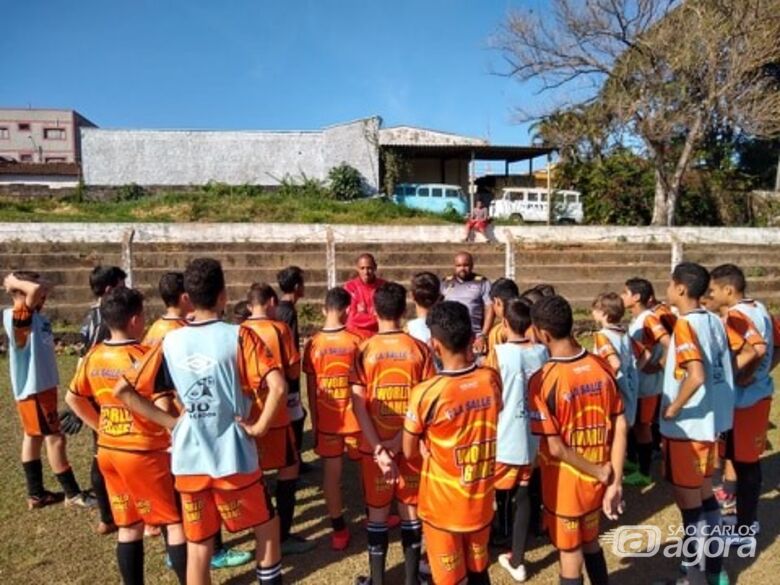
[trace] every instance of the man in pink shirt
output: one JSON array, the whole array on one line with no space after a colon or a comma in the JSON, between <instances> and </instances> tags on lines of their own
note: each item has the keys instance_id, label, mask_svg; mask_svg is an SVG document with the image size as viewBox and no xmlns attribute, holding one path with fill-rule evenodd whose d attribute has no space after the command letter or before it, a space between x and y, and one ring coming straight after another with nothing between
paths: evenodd
<instances>
[{"instance_id":1,"label":"man in pink shirt","mask_svg":"<svg viewBox=\"0 0 780 585\"><path fill-rule=\"evenodd\" d=\"M376 276L377 264L372 254L364 253L357 258L357 277L345 283L344 288L351 296L351 302L348 312L346 328L366 339L378 332L378 325L374 309L374 291L386 281Z\"/></svg>"}]
</instances>

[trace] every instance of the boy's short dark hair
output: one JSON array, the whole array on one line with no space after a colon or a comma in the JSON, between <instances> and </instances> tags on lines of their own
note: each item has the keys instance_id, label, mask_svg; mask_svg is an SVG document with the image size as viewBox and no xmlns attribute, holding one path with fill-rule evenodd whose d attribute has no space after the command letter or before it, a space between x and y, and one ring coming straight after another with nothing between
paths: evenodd
<instances>
[{"instance_id":1,"label":"boy's short dark hair","mask_svg":"<svg viewBox=\"0 0 780 585\"><path fill-rule=\"evenodd\" d=\"M688 262L684 262L677 265L672 273L671 277L673 282L678 285L683 285L686 289L686 294L689 298L698 300L707 293L709 286L710 275L704 267L696 263Z\"/></svg>"},{"instance_id":2,"label":"boy's short dark hair","mask_svg":"<svg viewBox=\"0 0 780 585\"><path fill-rule=\"evenodd\" d=\"M174 307L178 306L181 296L184 292L184 276L182 272L166 272L160 279L158 286L159 293L166 307Z\"/></svg>"},{"instance_id":3,"label":"boy's short dark hair","mask_svg":"<svg viewBox=\"0 0 780 585\"><path fill-rule=\"evenodd\" d=\"M251 311L249 307L249 303L245 300L243 300L236 303L233 308L233 320L232 318L234 324L240 324L247 320L251 315Z\"/></svg>"},{"instance_id":4,"label":"boy's short dark hair","mask_svg":"<svg viewBox=\"0 0 780 585\"><path fill-rule=\"evenodd\" d=\"M646 305L649 303L650 299L655 297L654 288L651 282L643 278L636 277L628 279L625 283L625 286L632 295L639 295L639 301L642 305Z\"/></svg>"},{"instance_id":5,"label":"boy's short dark hair","mask_svg":"<svg viewBox=\"0 0 780 585\"><path fill-rule=\"evenodd\" d=\"M296 287L304 286L304 272L299 266L289 266L284 268L277 273L277 281L280 289L283 294L289 294L294 292Z\"/></svg>"},{"instance_id":6,"label":"boy's short dark hair","mask_svg":"<svg viewBox=\"0 0 780 585\"><path fill-rule=\"evenodd\" d=\"M216 307L220 295L225 289L225 280L223 270L219 261L211 258L195 258L188 264L184 272L184 288L195 308L210 309Z\"/></svg>"},{"instance_id":7,"label":"boy's short dark hair","mask_svg":"<svg viewBox=\"0 0 780 585\"><path fill-rule=\"evenodd\" d=\"M615 324L620 323L625 313L625 307L622 298L616 292L606 292L598 295L591 305L593 309L601 310L605 315L609 323Z\"/></svg>"},{"instance_id":8,"label":"boy's short dark hair","mask_svg":"<svg viewBox=\"0 0 780 585\"><path fill-rule=\"evenodd\" d=\"M473 334L469 312L465 305L454 301L443 301L434 305L427 317L426 323L431 331L431 336L445 346L448 350L456 353L466 351L471 343Z\"/></svg>"},{"instance_id":9,"label":"boy's short dark hair","mask_svg":"<svg viewBox=\"0 0 780 585\"><path fill-rule=\"evenodd\" d=\"M106 266L98 265L91 271L89 279L90 288L94 296L98 297L102 297L105 293L106 288L113 288L118 286L120 282L127 278L126 272L117 266Z\"/></svg>"},{"instance_id":10,"label":"boy's short dark hair","mask_svg":"<svg viewBox=\"0 0 780 585\"><path fill-rule=\"evenodd\" d=\"M504 309L504 318L512 332L518 335L524 335L531 325L530 308L527 302L519 298L514 298L507 300Z\"/></svg>"},{"instance_id":11,"label":"boy's short dark hair","mask_svg":"<svg viewBox=\"0 0 780 585\"><path fill-rule=\"evenodd\" d=\"M266 283L253 283L250 287L247 296L247 301L253 305L264 305L271 301L278 301L278 297L276 293L270 285Z\"/></svg>"},{"instance_id":12,"label":"boy's short dark hair","mask_svg":"<svg viewBox=\"0 0 780 585\"><path fill-rule=\"evenodd\" d=\"M407 291L401 284L394 282L386 282L377 288L374 294L374 307L378 317L385 320L398 320L402 318L406 310L406 303Z\"/></svg>"},{"instance_id":13,"label":"boy's short dark hair","mask_svg":"<svg viewBox=\"0 0 780 585\"><path fill-rule=\"evenodd\" d=\"M520 297L526 300L530 306L531 306L543 298L555 295L556 294L555 289L552 285L546 284L538 284L524 291L520 295Z\"/></svg>"},{"instance_id":14,"label":"boy's short dark hair","mask_svg":"<svg viewBox=\"0 0 780 585\"><path fill-rule=\"evenodd\" d=\"M351 296L343 287L333 287L328 290L325 296L324 306L326 310L344 311L351 305Z\"/></svg>"},{"instance_id":15,"label":"boy's short dark hair","mask_svg":"<svg viewBox=\"0 0 780 585\"><path fill-rule=\"evenodd\" d=\"M545 297L536 302L531 309L531 320L535 327L548 333L555 339L563 339L571 336L573 325L573 315L571 307L567 300L561 296L557 295Z\"/></svg>"},{"instance_id":16,"label":"boy's short dark hair","mask_svg":"<svg viewBox=\"0 0 780 585\"><path fill-rule=\"evenodd\" d=\"M720 285L730 285L739 293L744 293L746 289L746 280L743 271L737 266L733 264L724 264L717 267L710 272L710 279Z\"/></svg>"},{"instance_id":17,"label":"boy's short dark hair","mask_svg":"<svg viewBox=\"0 0 780 585\"><path fill-rule=\"evenodd\" d=\"M430 272L421 272L414 275L411 281L411 290L412 296L416 304L425 309L429 309L441 299L440 286L440 280L436 275Z\"/></svg>"},{"instance_id":18,"label":"boy's short dark hair","mask_svg":"<svg viewBox=\"0 0 780 585\"><path fill-rule=\"evenodd\" d=\"M141 292L135 289L121 287L113 289L105 294L100 305L100 312L102 320L110 329L123 330L127 327L128 323L132 317L143 312L143 296Z\"/></svg>"},{"instance_id":19,"label":"boy's short dark hair","mask_svg":"<svg viewBox=\"0 0 780 585\"><path fill-rule=\"evenodd\" d=\"M519 296L519 289L516 283L512 279L502 277L495 280L491 286L489 295L492 300L499 299L504 303L511 299Z\"/></svg>"}]
</instances>

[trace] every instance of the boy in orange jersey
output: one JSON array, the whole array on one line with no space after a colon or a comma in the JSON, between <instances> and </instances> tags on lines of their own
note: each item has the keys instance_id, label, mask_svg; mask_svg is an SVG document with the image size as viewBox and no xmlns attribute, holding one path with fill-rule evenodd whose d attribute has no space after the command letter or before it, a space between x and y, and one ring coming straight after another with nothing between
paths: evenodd
<instances>
[{"instance_id":1,"label":"boy in orange jersey","mask_svg":"<svg viewBox=\"0 0 780 585\"><path fill-rule=\"evenodd\" d=\"M417 458L407 459L401 453L404 417L408 407L411 388L435 374L431 354L426 345L402 331L400 322L406 310L406 289L398 283L385 282L374 293L374 308L378 321L378 333L361 344L350 378L353 406L362 434L360 449L362 455L361 466L365 500L368 507L368 541L371 578L360 577L357 582L383 585L388 541L388 519L393 498L398 501L405 561L405 585L417 585L421 546L421 526L416 513L417 496L421 461Z\"/></svg>"},{"instance_id":2,"label":"boy in orange jersey","mask_svg":"<svg viewBox=\"0 0 780 585\"><path fill-rule=\"evenodd\" d=\"M218 260L199 258L190 262L184 272L184 288L194 306L194 319L187 326L168 333L162 343L146 354L137 369L127 373L114 389L114 394L131 410L149 420L176 432L172 436L172 468L176 488L182 497L184 530L187 541L187 585L211 584L209 568L215 535L223 523L232 533L253 527L256 546L257 576L260 585L278 585L282 583L278 523L263 480L254 437L265 434L279 409L284 407L286 385L280 364L252 330L223 322L220 318L227 302L224 274ZM151 402L146 396L173 389L184 407L182 415L177 419ZM259 417L254 417L254 399L264 383L269 389Z\"/></svg>"},{"instance_id":3,"label":"boy in orange jersey","mask_svg":"<svg viewBox=\"0 0 780 585\"><path fill-rule=\"evenodd\" d=\"M302 370L306 375L309 408L311 412L312 432L315 438L315 453L324 460L323 489L327 508L333 531L331 535L331 549L339 551L346 549L350 540L350 534L343 517L343 506L341 490L341 479L343 467L343 455L346 451L352 459L359 459L360 428L352 407L349 377L362 337L346 330L347 311L351 302L351 296L341 286L327 290L324 306L325 323L323 329L309 340L304 349Z\"/></svg>"},{"instance_id":4,"label":"boy in orange jersey","mask_svg":"<svg viewBox=\"0 0 780 585\"><path fill-rule=\"evenodd\" d=\"M36 273L19 271L6 275L3 286L13 299L13 307L3 310L2 318L8 339L8 357L11 387L21 421L23 433L21 459L27 486L27 505L30 510L63 501L68 505L91 507L97 504L93 498L82 493L67 457L65 438L61 431L57 408L57 388L59 381L52 329L49 320L41 312L46 299L47 289ZM54 493L44 489L41 451L44 443L52 470L65 493Z\"/></svg>"},{"instance_id":5,"label":"boy in orange jersey","mask_svg":"<svg viewBox=\"0 0 780 585\"><path fill-rule=\"evenodd\" d=\"M626 448L627 426L623 411L623 404L615 379L606 363L580 346L572 336L573 316L569 303L560 295L540 299L530 310L536 339L548 348L550 359L530 380L532 432L540 437L539 450L545 520L552 543L560 551L560 585L581 585L583 581L583 564L592 585L605 585L609 582L606 562L598 541L601 510L612 520L621 512L623 466Z\"/></svg>"},{"instance_id":6,"label":"boy in orange jersey","mask_svg":"<svg viewBox=\"0 0 780 585\"><path fill-rule=\"evenodd\" d=\"M418 500L418 513L423 522L423 532L434 583L440 585L473 584L490 584L488 542L493 513L498 413L501 409L501 379L493 368L476 368L472 352L473 333L467 307L457 302L443 301L432 308L428 317L434 352L441 360L443 368L438 375L414 387L404 425L403 452L406 459L413 460L422 453L423 461Z\"/></svg>"},{"instance_id":7,"label":"boy in orange jersey","mask_svg":"<svg viewBox=\"0 0 780 585\"><path fill-rule=\"evenodd\" d=\"M488 352L498 345L506 342L508 334L504 325L504 307L508 301L519 296L519 289L517 285L513 280L506 278L499 278L491 284L490 297L492 299L496 323L491 329L488 335Z\"/></svg>"},{"instance_id":8,"label":"boy in orange jersey","mask_svg":"<svg viewBox=\"0 0 780 585\"><path fill-rule=\"evenodd\" d=\"M192 306L184 290L183 281L183 272L167 272L159 279L158 290L166 308L165 314L154 322L145 335L143 341L144 345L151 347L159 344L168 332L186 325L186 317L192 310Z\"/></svg>"},{"instance_id":9,"label":"boy in orange jersey","mask_svg":"<svg viewBox=\"0 0 780 585\"><path fill-rule=\"evenodd\" d=\"M735 481L737 522L738 532L745 534L758 529L757 510L761 491L762 475L760 457L765 448L771 403L774 387L771 372L777 363L780 341L771 316L763 304L746 296L746 279L741 269L733 264L725 264L715 268L710 274L709 303L714 310L725 311L726 327L733 330L756 350L757 358L747 369L748 373L738 375L733 429L726 434L725 456L733 462L733 468L736 473Z\"/></svg>"},{"instance_id":10,"label":"boy in orange jersey","mask_svg":"<svg viewBox=\"0 0 780 585\"><path fill-rule=\"evenodd\" d=\"M282 555L305 553L315 547L313 543L291 533L295 508L296 488L299 475L299 460L288 408L279 410L276 418L272 421L270 431L258 440L258 451L263 471L278 470L275 495L276 504L279 516ZM277 295L269 284L255 282L248 291L247 298L250 315L241 326L251 329L258 335L277 361L282 365L288 388L297 387L300 375L300 355L289 327L284 323L271 318L272 312L277 303ZM261 405L265 400L266 388L262 388L258 398Z\"/></svg>"},{"instance_id":11,"label":"boy in orange jersey","mask_svg":"<svg viewBox=\"0 0 780 585\"><path fill-rule=\"evenodd\" d=\"M114 518L118 527L117 554L120 575L126 585L144 583L144 525L166 526L166 547L173 568L181 584L186 583L186 545L175 493L169 452L170 436L166 429L133 414L113 395L112 390L124 372L130 370L140 362L148 349L137 341L144 329L143 298L140 292L126 288L116 288L104 296L101 305L102 321L110 330L110 338L94 346L81 361L70 386L66 401L76 414L98 434L98 464L105 479ZM167 411L171 405L171 392L162 392L149 397Z\"/></svg>"}]
</instances>

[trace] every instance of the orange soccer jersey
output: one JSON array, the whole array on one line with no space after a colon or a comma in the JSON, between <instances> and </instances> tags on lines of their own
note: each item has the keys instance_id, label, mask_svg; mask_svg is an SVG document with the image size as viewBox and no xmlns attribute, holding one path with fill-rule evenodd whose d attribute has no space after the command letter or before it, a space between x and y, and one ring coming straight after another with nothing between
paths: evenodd
<instances>
[{"instance_id":1,"label":"orange soccer jersey","mask_svg":"<svg viewBox=\"0 0 780 585\"><path fill-rule=\"evenodd\" d=\"M499 322L499 323L492 327L489 333L488 338L488 353L499 344L506 343L507 339L507 333L503 325L503 322Z\"/></svg>"},{"instance_id":2,"label":"orange soccer jersey","mask_svg":"<svg viewBox=\"0 0 780 585\"><path fill-rule=\"evenodd\" d=\"M433 376L435 371L430 350L426 345L407 334L400 331L390 331L379 333L363 342L356 357L353 371L350 376L350 383L366 387L367 409L380 441L392 439L402 430L412 388L417 384ZM364 440L361 445L361 451L368 454L373 451Z\"/></svg>"},{"instance_id":3,"label":"orange soccer jersey","mask_svg":"<svg viewBox=\"0 0 780 585\"><path fill-rule=\"evenodd\" d=\"M575 449L586 459L597 464L609 462L613 430L613 417L623 412L623 404L614 378L608 365L600 358L583 350L572 358L552 358L530 380L529 391L532 401L532 432L544 436L558 435L567 446ZM581 518L601 507L605 486L596 479L551 456L547 441L541 440L539 453L541 465L543 506L550 515L574 519Z\"/></svg>"},{"instance_id":4,"label":"orange soccer jersey","mask_svg":"<svg viewBox=\"0 0 780 585\"><path fill-rule=\"evenodd\" d=\"M677 320L675 313L671 310L669 306L663 303L658 303L652 307L652 312L664 328L668 335L672 333Z\"/></svg>"},{"instance_id":5,"label":"orange soccer jersey","mask_svg":"<svg viewBox=\"0 0 780 585\"><path fill-rule=\"evenodd\" d=\"M502 389L500 375L491 368L479 368L473 366L457 372L444 372L416 386L413 390L404 427L406 432L420 436L430 455L424 458L419 494L418 514L426 523L439 529L457 533L476 532L489 525L492 519L496 458L498 414L502 407Z\"/></svg>"},{"instance_id":6,"label":"orange soccer jersey","mask_svg":"<svg viewBox=\"0 0 780 585\"><path fill-rule=\"evenodd\" d=\"M166 334L174 330L178 329L187 325L186 319L182 318L175 318L163 316L154 322L147 332L142 342L145 346L152 347L161 343Z\"/></svg>"},{"instance_id":7,"label":"orange soccer jersey","mask_svg":"<svg viewBox=\"0 0 780 585\"><path fill-rule=\"evenodd\" d=\"M125 342L116 342L106 341L93 347L81 361L70 386L70 391L79 396L95 400L100 410L99 421L98 446L110 449L130 451L165 451L170 445L170 436L167 430L133 413L121 402L113 396L113 388L121 377L136 366L148 351L147 347L133 340ZM173 393L168 388L160 391L150 389L142 394L153 400Z\"/></svg>"},{"instance_id":8,"label":"orange soccer jersey","mask_svg":"<svg viewBox=\"0 0 780 585\"><path fill-rule=\"evenodd\" d=\"M286 379L297 379L299 375L298 367L301 361L298 349L295 345L293 336L289 326L282 322L266 318L250 318L244 321L242 326L255 332L260 338L271 353L273 357L282 366ZM271 428L280 428L289 425L290 421L287 407L279 408L276 416L271 424ZM261 407L267 396L267 388L264 383L258 395Z\"/></svg>"},{"instance_id":9,"label":"orange soccer jersey","mask_svg":"<svg viewBox=\"0 0 780 585\"><path fill-rule=\"evenodd\" d=\"M335 329L324 329L315 335L305 346L302 369L307 375L316 377L316 426L319 433L344 435L358 433L360 429L352 408L349 378L362 338L354 333L347 331L345 327Z\"/></svg>"}]
</instances>

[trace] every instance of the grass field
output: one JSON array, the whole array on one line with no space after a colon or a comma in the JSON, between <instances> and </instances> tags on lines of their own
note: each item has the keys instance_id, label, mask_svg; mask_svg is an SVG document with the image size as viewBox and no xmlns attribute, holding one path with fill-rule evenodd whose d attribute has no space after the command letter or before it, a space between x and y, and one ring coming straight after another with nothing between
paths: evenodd
<instances>
[{"instance_id":1,"label":"grass field","mask_svg":"<svg viewBox=\"0 0 780 585\"><path fill-rule=\"evenodd\" d=\"M8 365L5 357L0 362L0 405L5 416L0 421L0 476L4 479L0 485L0 582L4 585L47 583L74 584L111 584L119 582L114 553L114 537L96 536L92 530L97 521L96 513L55 506L31 512L26 511L24 481L19 459L21 432L8 383ZM344 480L346 516L353 529L353 541L346 553L333 553L328 546L329 526L320 489L320 468L315 459L317 471L303 478L298 495L299 506L294 529L306 537L315 539L318 545L313 553L284 559L285 582L291 583L326 584L352 584L355 576L366 571L367 562L362 524L363 512L357 470L352 463L347 466ZM780 481L778 451L773 449L764 460L764 492L760 509L762 532L759 537L759 559L753 562L731 558L726 565L733 583L780 583L780 545L777 541L780 501L776 487ZM621 524L655 524L666 534L668 528L679 525L679 515L673 505L670 488L660 482L642 491L628 488L625 495L627 509ZM661 557L622 560L612 555L607 545L607 557L613 585L649 585L656 580L676 576L677 561ZM556 553L547 541L537 539L532 541L527 559L531 583L557 584ZM163 549L160 539L147 539L146 566L147 583L174 584L175 580L163 564ZM69 441L69 454L82 486L87 487L91 452L91 436L83 431ZM388 584L403 583L400 534L391 534ZM214 573L214 583L247 584L256 582L252 566ZM76 357L62 356L59 362L64 387L75 369ZM241 548L252 549L248 533L226 537L228 542ZM510 584L496 562L490 567L493 584ZM780 433L773 427L770 431L770 442L775 449L780 445ZM47 472L45 481L50 489L57 488L53 476ZM618 525L604 521L602 531ZM314 461L312 451L304 454L305 460ZM778 409L776 404L771 419L777 421Z\"/></svg>"}]
</instances>

